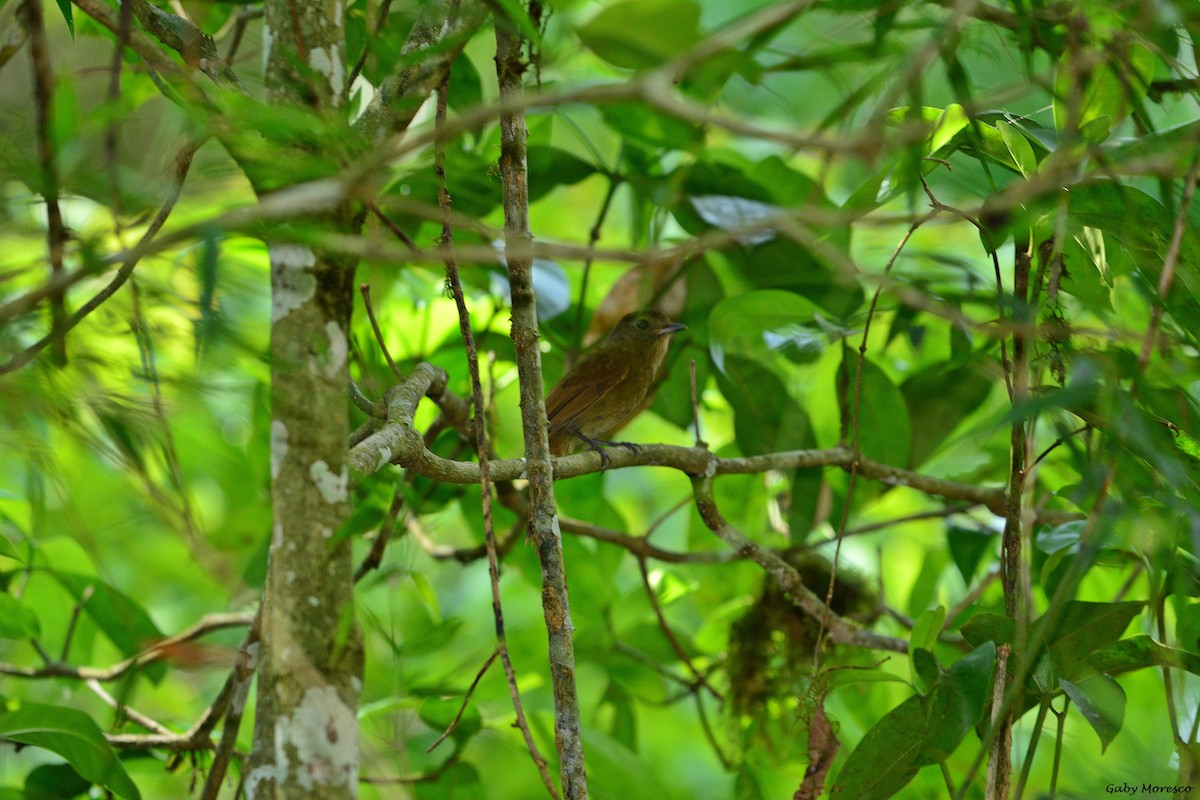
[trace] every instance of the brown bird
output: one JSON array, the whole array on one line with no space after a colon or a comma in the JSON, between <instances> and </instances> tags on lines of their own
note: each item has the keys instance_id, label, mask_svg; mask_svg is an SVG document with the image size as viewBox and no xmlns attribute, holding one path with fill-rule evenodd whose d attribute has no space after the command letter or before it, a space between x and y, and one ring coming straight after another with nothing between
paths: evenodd
<instances>
[{"instance_id":1,"label":"brown bird","mask_svg":"<svg viewBox=\"0 0 1200 800\"><path fill-rule=\"evenodd\" d=\"M650 310L630 313L623 317L602 343L585 353L560 380L547 396L546 405L549 424L549 442L552 455L565 456L582 442L601 453L602 467L607 467L607 458L600 445L617 445L638 449L633 443L608 441L612 436L642 410L654 385L668 347L670 334L687 328L684 324L674 323L662 312Z\"/></svg>"}]
</instances>

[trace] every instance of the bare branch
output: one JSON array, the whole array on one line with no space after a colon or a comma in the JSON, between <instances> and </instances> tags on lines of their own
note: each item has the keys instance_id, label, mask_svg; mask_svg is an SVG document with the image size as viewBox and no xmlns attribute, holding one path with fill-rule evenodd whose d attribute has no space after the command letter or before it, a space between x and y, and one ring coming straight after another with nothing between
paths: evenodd
<instances>
[{"instance_id":1,"label":"bare branch","mask_svg":"<svg viewBox=\"0 0 1200 800\"><path fill-rule=\"evenodd\" d=\"M139 654L106 668L76 667L52 661L42 668L29 668L0 662L0 674L23 678L65 677L85 680L108 681L116 680L124 676L132 670L141 668L169 657L174 646L197 639L211 632L227 628L250 625L253 621L253 615L241 614L209 614L183 631L154 644Z\"/></svg>"},{"instance_id":2,"label":"bare branch","mask_svg":"<svg viewBox=\"0 0 1200 800\"><path fill-rule=\"evenodd\" d=\"M733 550L746 556L764 568L778 584L787 596L804 612L827 627L829 637L836 642L866 648L903 653L908 652L908 643L904 640L884 636L865 630L833 613L822 599L806 586L797 570L773 552L760 547L731 525L721 514L716 504L712 489L712 476L705 475L693 478L693 487L698 511L706 526Z\"/></svg>"}]
</instances>

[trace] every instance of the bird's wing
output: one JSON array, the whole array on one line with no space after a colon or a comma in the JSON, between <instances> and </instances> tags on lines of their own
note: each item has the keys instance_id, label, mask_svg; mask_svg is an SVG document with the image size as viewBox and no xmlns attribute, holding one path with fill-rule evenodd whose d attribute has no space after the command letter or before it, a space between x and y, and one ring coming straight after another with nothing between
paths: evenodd
<instances>
[{"instance_id":1,"label":"bird's wing","mask_svg":"<svg viewBox=\"0 0 1200 800\"><path fill-rule=\"evenodd\" d=\"M570 430L583 412L609 392L625 378L631 361L621 353L594 351L583 356L552 390L546 400L546 404L550 433Z\"/></svg>"}]
</instances>

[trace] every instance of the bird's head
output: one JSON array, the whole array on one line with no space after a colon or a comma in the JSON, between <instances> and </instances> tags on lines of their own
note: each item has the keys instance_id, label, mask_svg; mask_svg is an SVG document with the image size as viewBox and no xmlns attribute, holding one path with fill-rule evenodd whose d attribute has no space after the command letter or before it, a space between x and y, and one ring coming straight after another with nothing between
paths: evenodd
<instances>
[{"instance_id":1,"label":"bird's head","mask_svg":"<svg viewBox=\"0 0 1200 800\"><path fill-rule=\"evenodd\" d=\"M607 338L607 342L636 342L651 344L668 335L686 329L687 325L672 322L665 314L655 310L646 310L629 313L623 317Z\"/></svg>"}]
</instances>

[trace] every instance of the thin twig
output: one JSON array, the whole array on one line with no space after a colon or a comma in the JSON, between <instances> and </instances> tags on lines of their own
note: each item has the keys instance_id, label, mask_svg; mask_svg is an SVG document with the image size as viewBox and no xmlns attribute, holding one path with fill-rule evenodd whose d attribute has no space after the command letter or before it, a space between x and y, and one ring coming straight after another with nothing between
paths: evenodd
<instances>
[{"instance_id":1,"label":"thin twig","mask_svg":"<svg viewBox=\"0 0 1200 800\"><path fill-rule=\"evenodd\" d=\"M472 694L482 678L499 655L498 647L491 654L477 673L465 694L460 708L455 717L440 736L426 749L426 753L430 753L454 731L459 723L469 703Z\"/></svg>"},{"instance_id":2,"label":"thin twig","mask_svg":"<svg viewBox=\"0 0 1200 800\"><path fill-rule=\"evenodd\" d=\"M105 156L111 201L113 205L112 215L115 221L117 238L121 239L122 225L121 221L122 207L118 167L119 121L115 114L106 125L104 139ZM119 26L110 68L110 77L107 100L110 108L117 108L120 97L120 81L124 60L124 53L131 29L133 15L131 0L121 0L119 11Z\"/></svg>"},{"instance_id":3,"label":"thin twig","mask_svg":"<svg viewBox=\"0 0 1200 800\"><path fill-rule=\"evenodd\" d=\"M703 449L707 449L708 445L703 439L701 431L701 423L699 407L696 366L696 360L692 358L689 362L690 389L695 433L695 447Z\"/></svg>"},{"instance_id":4,"label":"thin twig","mask_svg":"<svg viewBox=\"0 0 1200 800\"><path fill-rule=\"evenodd\" d=\"M170 656L173 646L196 639L211 632L231 627L249 625L254 618L245 614L210 614L179 633L155 643L141 653L106 668L84 667L75 667L55 661L42 649L41 654L46 664L39 668L22 667L6 663L0 663L0 675L33 679L51 677L73 678L83 680L111 681L119 679L135 668L141 668Z\"/></svg>"},{"instance_id":5,"label":"thin twig","mask_svg":"<svg viewBox=\"0 0 1200 800\"><path fill-rule=\"evenodd\" d=\"M46 206L48 257L52 282L61 280L64 274L64 251L67 235L59 202L59 190L54 139L53 135L54 77L47 44L40 0L26 0L24 7L29 36L34 88L36 131L41 173L39 191ZM51 325L49 343L53 344L53 362L61 367L66 363L66 334L68 329L64 290L51 294L49 298Z\"/></svg>"},{"instance_id":6,"label":"thin twig","mask_svg":"<svg viewBox=\"0 0 1200 800\"><path fill-rule=\"evenodd\" d=\"M861 467L860 432L859 420L861 403L863 365L866 357L868 338L880 295L896 261L906 245L921 226L936 216L938 211L934 209L912 223L896 246L883 271L883 275L874 292L867 312L857 357L853 387L853 403L846 420L851 425L851 451L853 455L849 468L846 494L836 533L834 553L830 561L830 575L824 602L826 614L830 613L835 589L841 548L852 504L855 486ZM825 614L818 621L817 643L813 653L814 670L819 669L824 649L823 644L826 632Z\"/></svg>"},{"instance_id":7,"label":"thin twig","mask_svg":"<svg viewBox=\"0 0 1200 800\"><path fill-rule=\"evenodd\" d=\"M116 699L104 689L100 682L94 679L89 679L84 682L90 690L120 715L125 717L144 729L163 736L172 736L176 735L169 728L146 715L134 709L123 702Z\"/></svg>"},{"instance_id":8,"label":"thin twig","mask_svg":"<svg viewBox=\"0 0 1200 800\"><path fill-rule=\"evenodd\" d=\"M723 695L709 683L705 677L695 666L667 621L656 592L651 584L645 558L641 557L637 559L643 585L659 626L670 645L678 657L692 674L698 686L702 686L707 689L717 698L723 700Z\"/></svg>"},{"instance_id":9,"label":"thin twig","mask_svg":"<svg viewBox=\"0 0 1200 800\"><path fill-rule=\"evenodd\" d=\"M82 591L78 602L74 605L65 635L61 652L60 662L65 664L68 660L71 646L79 618L85 606L94 593L94 584L88 584Z\"/></svg>"},{"instance_id":10,"label":"thin twig","mask_svg":"<svg viewBox=\"0 0 1200 800\"><path fill-rule=\"evenodd\" d=\"M221 713L228 711L220 740L216 748L211 765L200 800L217 800L228 765L232 757L254 674L257 668L261 631L262 607L261 603L241 645L239 662L227 679L222 691L214 705L214 710L223 706L221 711L212 715L196 728L206 736L215 726Z\"/></svg>"},{"instance_id":11,"label":"thin twig","mask_svg":"<svg viewBox=\"0 0 1200 800\"><path fill-rule=\"evenodd\" d=\"M1155 342L1168 296L1172 286L1181 251L1183 237L1188 225L1188 209L1194 194L1200 169L1200 156L1194 158L1187 179L1182 200L1177 213L1170 243L1163 264L1157 288L1158 302L1153 305L1150 322L1144 338L1137 363L1139 373L1145 373Z\"/></svg>"},{"instance_id":12,"label":"thin twig","mask_svg":"<svg viewBox=\"0 0 1200 800\"><path fill-rule=\"evenodd\" d=\"M403 380L404 376L395 363L388 349L374 311L370 295L370 286L366 283L362 283L359 288L372 330L374 334L376 341L392 372L397 378Z\"/></svg>"},{"instance_id":13,"label":"thin twig","mask_svg":"<svg viewBox=\"0 0 1200 800\"><path fill-rule=\"evenodd\" d=\"M486 549L488 560L493 615L497 641L496 651L502 662L518 727L521 731L528 751L551 798L559 800L559 795L549 771L546 759L541 754L534 740L525 715L514 668L509 655L501 600L499 560L494 529L490 471L490 456L485 423L486 409L480 375L478 354L459 274L457 261L453 256L453 232L449 212L451 201L446 178L444 146L439 142L435 152L435 169L437 173L439 203L443 209L442 244L450 255L445 262L447 280L457 308L460 331L464 342L472 388L474 412L472 420L474 443L479 463L479 478ZM436 124L445 125L447 107L448 79L444 79L437 96Z\"/></svg>"},{"instance_id":14,"label":"thin twig","mask_svg":"<svg viewBox=\"0 0 1200 800\"><path fill-rule=\"evenodd\" d=\"M100 291L67 318L62 329L63 334L71 330L123 286L142 257L142 252L155 237L172 211L179 197L195 152L204 141L193 141L185 145L176 155L176 169L172 185L163 204L134 249L129 254L113 279ZM52 333L19 352L0 366L0 375L11 372L25 365L54 340L54 331ZM91 270L85 267L64 276L61 282L65 284L88 277ZM37 301L37 292L19 299L22 304ZM50 287L47 294L52 295L56 289ZM4 312L13 313L14 309L5 308ZM0 319L4 319L7 313L0 313Z\"/></svg>"},{"instance_id":15,"label":"thin twig","mask_svg":"<svg viewBox=\"0 0 1200 800\"><path fill-rule=\"evenodd\" d=\"M363 51L350 72L346 85L351 88L360 74L370 51L369 40L364 43ZM374 37L378 38L386 24L392 0L384 0L382 1L374 27Z\"/></svg>"}]
</instances>

